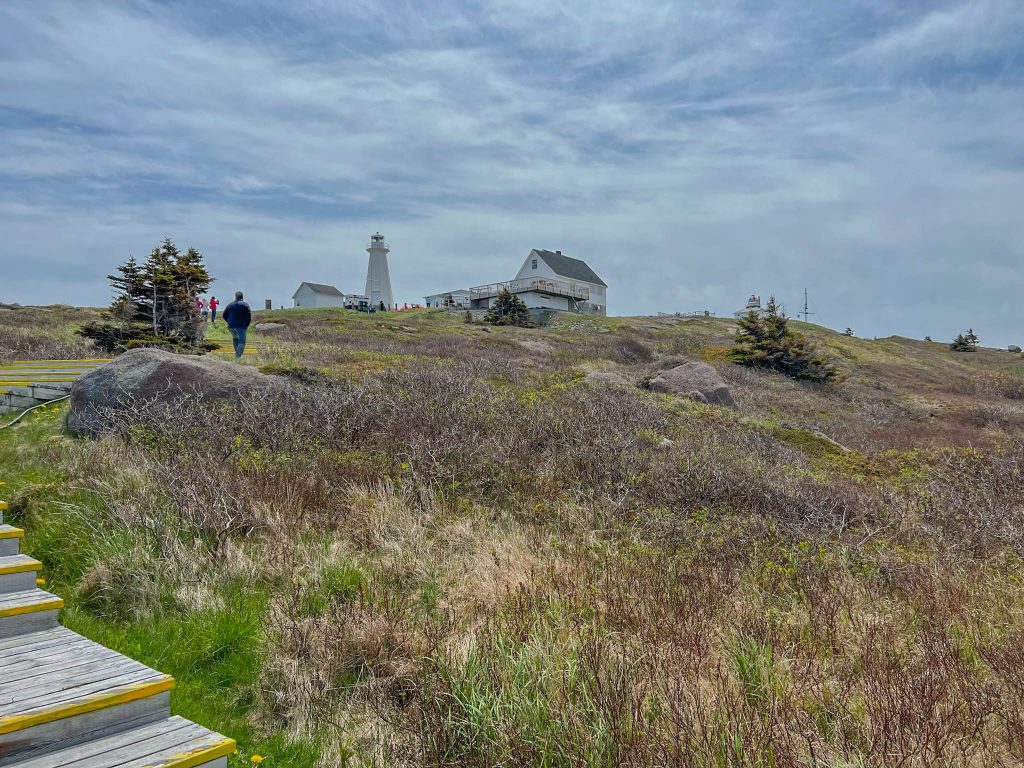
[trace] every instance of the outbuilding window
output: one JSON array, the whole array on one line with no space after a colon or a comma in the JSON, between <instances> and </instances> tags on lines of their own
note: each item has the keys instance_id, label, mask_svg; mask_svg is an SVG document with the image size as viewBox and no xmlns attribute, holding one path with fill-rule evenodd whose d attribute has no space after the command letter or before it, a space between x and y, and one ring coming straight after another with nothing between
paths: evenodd
<instances>
[{"instance_id":1,"label":"outbuilding window","mask_svg":"<svg viewBox=\"0 0 1024 768\"><path fill-rule=\"evenodd\" d=\"M538 260L536 259L532 259L531 266L532 269L535 270L538 268Z\"/></svg>"}]
</instances>

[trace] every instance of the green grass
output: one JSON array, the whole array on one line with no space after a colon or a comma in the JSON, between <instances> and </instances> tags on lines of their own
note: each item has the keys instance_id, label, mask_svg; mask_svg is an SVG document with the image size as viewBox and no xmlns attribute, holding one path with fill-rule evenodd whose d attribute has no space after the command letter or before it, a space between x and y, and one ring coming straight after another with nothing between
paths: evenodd
<instances>
[{"instance_id":1,"label":"green grass","mask_svg":"<svg viewBox=\"0 0 1024 768\"><path fill-rule=\"evenodd\" d=\"M111 618L110 603L92 600L76 587L95 564L128 558L141 547L150 546L143 532L104 525L99 508L101 501L88 492L70 487L59 463L47 457L62 438L63 416L52 411L29 417L25 425L0 431L0 497L12 504L5 519L26 529L23 549L44 563L45 588L61 596L67 604L61 621L69 628L171 676L177 681L171 699L171 711L237 740L240 752L228 762L234 766L250 765L250 755L261 754L268 765L307 768L318 761L321 747L315 740L290 738L281 730L260 728L249 720L265 648L264 621L267 595L257 587L236 582L213 585L220 607L188 611L155 610L154 615L137 620ZM351 576L331 573L327 580L329 591L351 589ZM128 575L145 580L150 574L142 572ZM139 584L125 584L126 589L147 587Z\"/></svg>"}]
</instances>

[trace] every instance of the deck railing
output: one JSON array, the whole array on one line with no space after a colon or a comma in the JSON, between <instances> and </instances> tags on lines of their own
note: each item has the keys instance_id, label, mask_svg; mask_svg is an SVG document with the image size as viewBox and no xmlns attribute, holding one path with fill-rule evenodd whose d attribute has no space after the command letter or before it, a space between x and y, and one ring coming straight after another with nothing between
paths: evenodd
<instances>
[{"instance_id":1,"label":"deck railing","mask_svg":"<svg viewBox=\"0 0 1024 768\"><path fill-rule=\"evenodd\" d=\"M494 283L470 288L471 299L477 300L495 296L503 291L507 290L513 293L521 293L529 291L565 296L581 301L588 301L590 293L589 287L569 281L537 277L531 277L518 280Z\"/></svg>"}]
</instances>

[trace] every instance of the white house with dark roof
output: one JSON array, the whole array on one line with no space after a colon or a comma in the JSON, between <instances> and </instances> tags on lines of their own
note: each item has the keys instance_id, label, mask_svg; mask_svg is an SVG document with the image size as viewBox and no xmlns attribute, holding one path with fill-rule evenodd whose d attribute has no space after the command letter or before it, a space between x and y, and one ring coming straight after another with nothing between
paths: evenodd
<instances>
[{"instance_id":1,"label":"white house with dark roof","mask_svg":"<svg viewBox=\"0 0 1024 768\"><path fill-rule=\"evenodd\" d=\"M607 285L585 261L564 255L560 252L533 248L513 280L470 288L472 307L480 309L489 308L491 300L506 289L515 294L530 308L539 308L607 315Z\"/></svg>"},{"instance_id":2,"label":"white house with dark roof","mask_svg":"<svg viewBox=\"0 0 1024 768\"><path fill-rule=\"evenodd\" d=\"M330 285L307 282L302 282L293 295L293 307L298 308L337 307L345 306L347 297L334 286Z\"/></svg>"},{"instance_id":3,"label":"white house with dark roof","mask_svg":"<svg viewBox=\"0 0 1024 768\"><path fill-rule=\"evenodd\" d=\"M471 292L467 289L458 289L430 295L424 297L426 307L469 308L471 304Z\"/></svg>"}]
</instances>

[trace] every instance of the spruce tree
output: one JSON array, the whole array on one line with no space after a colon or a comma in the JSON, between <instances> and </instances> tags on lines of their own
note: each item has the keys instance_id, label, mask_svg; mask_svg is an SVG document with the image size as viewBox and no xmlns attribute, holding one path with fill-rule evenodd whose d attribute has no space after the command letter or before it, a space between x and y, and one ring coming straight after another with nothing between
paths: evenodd
<instances>
[{"instance_id":1,"label":"spruce tree","mask_svg":"<svg viewBox=\"0 0 1024 768\"><path fill-rule=\"evenodd\" d=\"M954 351L965 352L973 351L979 345L979 340L976 334L969 328L966 334L959 334L954 341L950 344L950 348Z\"/></svg>"},{"instance_id":2,"label":"spruce tree","mask_svg":"<svg viewBox=\"0 0 1024 768\"><path fill-rule=\"evenodd\" d=\"M530 326L529 311L524 302L517 296L506 289L499 293L485 316L485 322L492 325L503 325L525 327Z\"/></svg>"},{"instance_id":3,"label":"spruce tree","mask_svg":"<svg viewBox=\"0 0 1024 768\"><path fill-rule=\"evenodd\" d=\"M775 370L796 379L820 382L828 381L835 377L835 370L824 357L817 353L805 336L788 328L788 318L783 314L772 295L767 304L763 316L754 310L739 320L740 328L733 347L729 353L729 359L738 364Z\"/></svg>"},{"instance_id":4,"label":"spruce tree","mask_svg":"<svg viewBox=\"0 0 1024 768\"><path fill-rule=\"evenodd\" d=\"M96 342L107 351L117 351L139 346L159 346L187 350L203 347L203 327L196 306L196 298L207 290L212 281L200 252L193 248L181 253L170 239L166 239L153 249L144 263L140 264L132 257L116 268L116 273L107 277L116 294L104 320L84 325L80 333Z\"/></svg>"}]
</instances>

